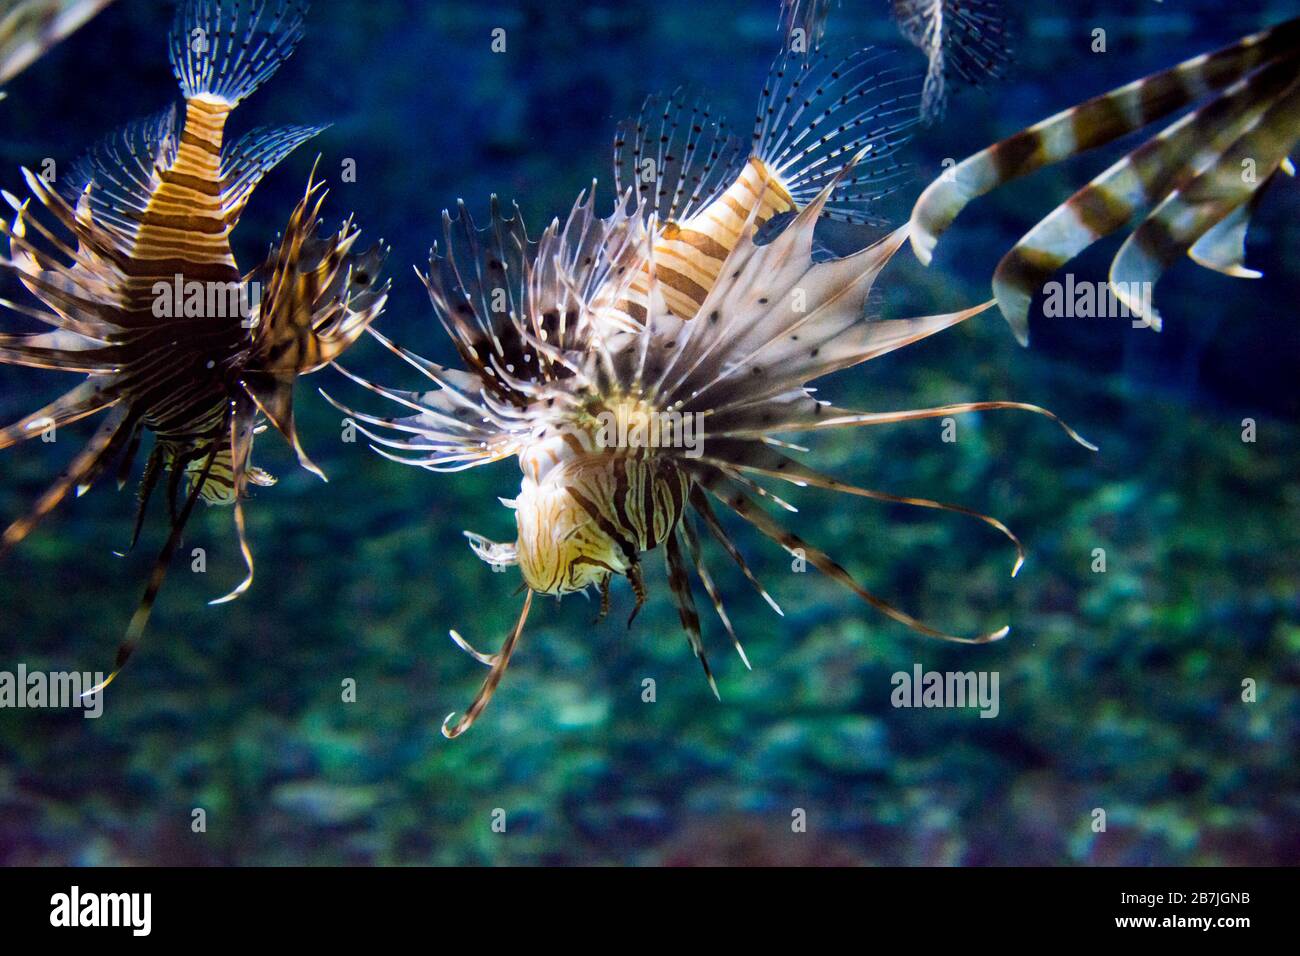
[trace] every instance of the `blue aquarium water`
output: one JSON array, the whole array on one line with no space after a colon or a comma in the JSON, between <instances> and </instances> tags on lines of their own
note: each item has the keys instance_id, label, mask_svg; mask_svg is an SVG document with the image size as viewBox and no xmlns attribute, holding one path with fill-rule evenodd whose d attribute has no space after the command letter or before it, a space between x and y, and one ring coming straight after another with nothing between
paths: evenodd
<instances>
[{"instance_id":1,"label":"blue aquarium water","mask_svg":"<svg viewBox=\"0 0 1300 956\"><path fill-rule=\"evenodd\" d=\"M329 483L308 475L274 434L259 441L257 463L281 479L246 503L257 584L236 602L208 607L245 575L229 509L198 505L140 648L88 720L82 709L0 707L0 862L8 864L1276 864L1300 862L1300 325L1300 189L1280 175L1262 198L1246 257L1263 279L1234 280L1182 259L1159 282L1160 335L1120 318L1056 318L1034 305L1031 349L1020 348L996 309L897 353L818 382L818 398L878 412L991 399L1048 406L1100 449L1089 453L1043 417L1011 411L808 435L809 462L847 482L995 514L1023 539L1028 561L1013 580L1014 548L994 530L964 517L804 488L789 489L784 524L831 554L876 595L956 634L1012 627L1000 642L972 647L931 640L895 623L731 516L722 519L785 614L778 618L720 551L705 543L752 673L734 653L702 590L696 596L721 702L715 699L683 636L657 554L646 556L648 600L629 629L632 590L616 580L609 617L596 626L597 601L537 599L508 676L471 733L447 741L439 727L471 700L485 672L447 638L453 627L480 650L496 650L518 615L518 570L496 573L468 548L462 529L507 541L520 474L510 460L451 475L403 467L372 453L316 389L378 415L394 409L329 368L298 384L297 431ZM298 52L235 113L231 126L332 124L265 177L232 239L245 268L278 239L315 163L328 227L354 212L364 246L386 239L392 292L376 330L440 363L456 358L418 278L456 200L485 221L491 194L517 202L534 237L596 179L601 211L613 204L609 162L615 126L651 93L687 90L747 137L758 92L780 44L775 0L314 2ZM909 166L877 213L893 226L945 166L1062 108L1300 13L1295 1L1007 3L1015 54L1001 77L976 90L955 84L944 120L918 129L898 157ZM167 529L160 504L128 557L135 497L109 480L60 508L0 563L0 672L107 672ZM170 4L119 0L11 82L0 108L0 185L27 196L20 169L65 171L97 138L179 99L167 56ZM967 208L923 269L905 247L878 281L869 308L887 317L947 312L984 301L997 259L1045 213L1141 139L1135 136L1007 186ZM95 429L88 421L0 452L0 525L21 516ZM926 66L879 0L844 0L829 11L833 44L891 46L920 80ZM0 425L18 420L76 383L68 374L0 365ZM341 361L349 371L397 388L429 389L416 371L366 336ZM1068 266L1070 283L1102 280L1122 240L1110 237ZM926 696L930 675L971 674L973 700ZM830 227L833 248L885 233ZM4 332L32 330L27 318L6 316ZM4 296L29 301L7 273Z\"/></svg>"}]
</instances>

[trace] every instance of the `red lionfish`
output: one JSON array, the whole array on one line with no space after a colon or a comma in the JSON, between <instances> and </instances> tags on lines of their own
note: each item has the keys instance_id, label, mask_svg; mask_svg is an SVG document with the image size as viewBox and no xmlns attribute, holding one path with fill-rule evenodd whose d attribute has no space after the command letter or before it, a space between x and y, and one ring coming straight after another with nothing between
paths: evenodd
<instances>
[{"instance_id":1,"label":"red lionfish","mask_svg":"<svg viewBox=\"0 0 1300 956\"><path fill-rule=\"evenodd\" d=\"M962 638L929 626L868 591L828 554L783 528L755 499L788 507L761 479L970 515L1008 536L1023 561L1021 544L1001 522L961 507L847 485L796 460L776 435L925 419L987 409L1018 408L1060 419L1035 405L996 401L889 412L854 412L814 397L809 383L954 326L993 303L942 315L888 320L865 314L873 282L907 238L905 227L847 258L814 260L814 228L825 215L853 219L887 185L909 98L891 95L901 81L866 52L842 62L785 55L777 61L759 104L751 152L738 151L701 111L652 108L621 130L615 149L619 183L648 160L659 162L652 184L638 177L606 219L596 215L594 192L581 195L563 225L556 219L535 242L493 199L490 225L478 231L465 211L444 215L445 251L434 248L425 281L436 313L465 367L446 368L373 334L435 384L429 392L402 391L352 379L414 412L406 417L378 417L337 406L356 420L382 455L435 472L458 471L514 456L523 472L518 496L504 503L515 512L517 540L503 544L466 531L475 554L495 566L518 565L527 591L517 623L497 654L482 654L452 630L457 645L491 669L474 702L454 724L450 713L441 728L451 738L467 730L489 702L520 639L535 593L558 595L597 588L604 617L614 576L627 577L640 609L646 594L640 555L661 548L683 630L716 695L688 573L692 567L743 661L748 663L702 554L697 518L773 609L781 613L719 521L715 500L891 618L927 636L968 644L998 640L1008 627ZM692 422L706 438L690 448Z\"/></svg>"},{"instance_id":2,"label":"red lionfish","mask_svg":"<svg viewBox=\"0 0 1300 956\"><path fill-rule=\"evenodd\" d=\"M290 55L302 34L305 4L271 0L190 0L179 7L170 40L171 64L185 98L184 121L178 124L174 109L124 128L79 163L75 189L62 197L28 170L22 171L33 195L71 241L33 216L29 202L3 194L16 215L0 227L9 238L9 255L0 259L39 303L37 307L2 301L11 310L54 328L50 332L0 335L0 362L86 374L86 380L47 406L0 431L0 449L104 411L108 417L59 478L0 538L0 555L14 547L73 490L80 495L112 468L120 487L128 480L145 430L155 437L142 474L132 547L138 538L152 491L167 472L171 528L109 677L90 694L114 680L144 629L179 538L197 502L232 506L247 576L221 603L246 591L254 573L241 504L250 484L270 485L275 479L250 463L253 442L264 418L287 438L305 468L320 474L298 445L291 397L295 379L336 359L382 311L389 287L376 281L386 251L379 245L360 255L350 252L359 234L348 219L336 235L325 237L320 228L322 185L310 180L277 248L250 273L240 276L229 239L253 191L265 173L324 127L256 128L231 145L222 145L228 116Z\"/></svg>"},{"instance_id":3,"label":"red lionfish","mask_svg":"<svg viewBox=\"0 0 1300 956\"><path fill-rule=\"evenodd\" d=\"M1162 320L1144 293L1182 255L1229 276L1256 278L1261 274L1244 266L1246 233L1251 215L1278 170L1295 175L1288 155L1300 140L1300 21L1299 17L1098 96L1048 118L964 160L929 186L914 207L909 234L917 257L928 264L939 236L970 201L1009 181L1152 124L1194 103L1200 105L1125 155L1044 218L1001 259L992 282L996 300L1021 344L1028 344L1028 314L1032 296L1053 273L1099 239L1141 220L1113 258L1109 279L1115 295L1134 314L1158 331Z\"/></svg>"}]
</instances>

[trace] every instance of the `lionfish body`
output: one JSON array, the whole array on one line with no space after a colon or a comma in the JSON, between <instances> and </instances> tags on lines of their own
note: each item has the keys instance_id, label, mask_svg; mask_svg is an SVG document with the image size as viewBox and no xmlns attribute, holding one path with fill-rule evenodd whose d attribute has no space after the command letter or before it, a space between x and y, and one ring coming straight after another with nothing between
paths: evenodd
<instances>
[{"instance_id":1,"label":"lionfish body","mask_svg":"<svg viewBox=\"0 0 1300 956\"><path fill-rule=\"evenodd\" d=\"M683 123L670 108L660 124L641 121L616 139L616 176L625 182L624 155L665 157L649 189L628 188L608 218L596 216L593 193L579 198L563 225L557 220L535 241L493 201L491 224L477 231L464 210L444 217L445 251L435 248L426 282L437 316L458 350L464 369L445 368L371 333L435 383L433 391L411 393L352 379L415 413L404 417L377 417L340 406L389 458L435 471L457 471L514 456L522 470L520 492L512 501L517 537L503 544L466 532L478 557L496 566L519 566L527 594L516 626L497 654L479 653L453 630L454 641L491 670L471 708L442 731L451 738L464 732L488 704L518 641L535 595L599 589L603 618L613 577L627 577L640 608L646 593L642 564L647 553L660 550L684 631L716 694L689 577L693 570L743 660L741 647L704 558L697 521L779 614L719 519L716 503L896 620L931 637L976 643L999 639L1007 628L961 638L930 627L869 592L829 555L785 529L758 502L788 507L764 482L777 481L971 515L1016 540L1000 522L956 506L846 485L796 460L776 435L919 419L993 408L1022 408L1055 417L1034 406L994 401L878 414L837 408L813 396L808 383L951 327L992 304L925 318L886 320L865 314L873 282L907 238L902 229L847 258L814 260L814 227L828 214L847 218L879 191L875 157L888 155L900 137L891 97L883 108L868 99L883 87L860 53L841 64L781 57L765 90L751 153L737 161L728 148L671 146L672 142L724 142L721 129L706 130L699 112Z\"/></svg>"},{"instance_id":2,"label":"lionfish body","mask_svg":"<svg viewBox=\"0 0 1300 956\"><path fill-rule=\"evenodd\" d=\"M0 336L0 362L88 374L86 381L56 401L0 432L0 449L100 412L109 413L100 430L29 513L5 530L0 550L12 548L72 490L85 491L111 466L124 484L146 430L156 438L143 470L133 545L139 535L150 494L168 473L172 530L108 681L120 670L145 624L186 521L197 501L232 506L248 574L226 601L252 585L252 557L245 540L241 501L251 484L273 484L272 478L250 464L253 435L264 418L291 442L304 466L314 470L297 441L292 412L293 380L330 362L357 338L383 307L387 289L374 281L383 253L379 246L359 256L349 253L358 235L349 220L333 238L319 235L320 186L310 184L268 261L242 276L229 246L231 233L261 176L322 127L257 129L230 145L224 132L229 114L291 53L302 32L303 5L271 1L190 0L179 7L171 42L171 61L186 101L181 124L172 109L116 133L77 166L77 187L65 199L24 169L33 196L73 240L71 244L31 215L30 204L5 195L17 215L0 227L10 238L10 254L0 264L16 275L42 307L5 304L54 328L54 332Z\"/></svg>"}]
</instances>

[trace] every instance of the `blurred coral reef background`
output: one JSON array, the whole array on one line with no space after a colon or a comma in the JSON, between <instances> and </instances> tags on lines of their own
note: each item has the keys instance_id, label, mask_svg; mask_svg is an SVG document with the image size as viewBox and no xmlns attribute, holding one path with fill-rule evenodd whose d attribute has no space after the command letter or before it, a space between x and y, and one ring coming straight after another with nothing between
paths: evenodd
<instances>
[{"instance_id":1,"label":"blurred coral reef background","mask_svg":"<svg viewBox=\"0 0 1300 956\"><path fill-rule=\"evenodd\" d=\"M207 608L243 574L228 510L198 515L185 545L207 550L206 574L177 560L145 642L93 721L71 711L0 710L0 861L9 864L1227 864L1300 862L1300 402L1297 390L1300 190L1289 180L1273 186L1253 230L1248 260L1267 277L1242 283L1183 262L1156 289L1167 330L1158 336L1117 319L1034 319L1034 348L1022 351L996 313L828 381L821 397L882 410L989 398L1048 405L1101 447L1091 456L1038 417L1008 412L958 420L956 443L942 442L937 420L811 439L824 470L866 486L961 503L1001 517L1026 540L1030 560L1014 582L1006 542L974 521L806 491L791 527L834 553L875 592L953 630L1013 625L1007 640L985 648L936 645L885 620L815 571L795 575L788 555L742 531L747 556L787 612L783 620L714 559L754 673L731 655L716 620L704 619L724 702L714 701L683 639L656 560L648 564L651 600L629 632L630 593L617 585L611 618L593 628L594 603L541 603L494 705L469 735L451 744L438 735L443 715L467 704L483 672L446 638L453 626L479 647L495 647L515 618L517 574L496 575L469 552L460 529L512 538L512 517L496 500L519 484L510 462L448 477L400 467L341 439L341 421L313 387L377 407L331 370L300 391L300 433L330 484L299 471L276 441L260 444L259 463L282 478L247 509L259 581L239 602ZM597 176L607 199L613 126L650 92L682 86L703 93L744 133L777 38L775 0L315 2L300 51L236 116L238 126L333 121L335 126L268 176L234 237L241 264L256 261L284 223L319 150L333 217L355 211L368 239L387 238L395 290L379 329L434 358L451 358L411 264L424 265L444 208L460 197L478 214L492 193L518 200L535 233ZM956 95L945 124L921 131L907 151L914 178L888 210L897 222L945 157L959 158L1058 109L1298 12L1294 2L1078 2L1015 12L1017 57L1005 82ZM0 669L107 670L157 546L159 529L123 561L135 498L108 485L62 508L0 568ZM175 96L164 45L170 7L152 0L121 0L10 85L0 109L0 183L20 194L19 166L70 162L98 137ZM887 315L951 309L985 299L995 258L1053 204L1107 165L1110 154L1077 160L974 204L957 222L928 271L903 254L886 273L879 306ZM890 675L913 668L999 671L1002 711L893 709ZM17 517L72 453L72 442L32 443L0 455L0 516ZM847 0L830 15L832 37L896 46L923 73L923 59L901 41L882 1ZM0 368L0 418L10 422L57 393L49 376ZM367 340L344 363L365 376L413 387L416 373ZM1070 267L1081 280L1104 278L1113 240ZM1095 27L1107 30L1108 53L1090 52ZM506 29L507 52L490 51L493 28ZM191 832L192 809L206 809L207 832ZM1257 442L1242 442L1242 419L1257 421ZM341 681L356 680L356 703L341 702ZM1242 703L1245 678L1258 682L1258 701ZM1106 832L1092 832L1093 808L1107 811ZM356 160L356 183L340 181L344 160ZM806 811L807 833L791 832L795 809ZM506 833L492 831L493 809L506 810ZM656 702L642 701L643 679L656 681Z\"/></svg>"}]
</instances>

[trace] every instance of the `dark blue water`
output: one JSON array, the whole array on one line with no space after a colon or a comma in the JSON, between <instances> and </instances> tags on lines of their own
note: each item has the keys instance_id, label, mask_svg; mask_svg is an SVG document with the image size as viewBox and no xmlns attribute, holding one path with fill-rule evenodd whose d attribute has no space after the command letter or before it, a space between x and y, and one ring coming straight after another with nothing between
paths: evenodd
<instances>
[{"instance_id":1,"label":"dark blue water","mask_svg":"<svg viewBox=\"0 0 1300 956\"><path fill-rule=\"evenodd\" d=\"M208 510L194 522L143 645L93 721L59 710L0 710L0 859L6 862L389 863L408 862L1225 863L1298 861L1300 704L1300 396L1297 392L1300 190L1287 179L1272 186L1252 230L1249 260L1266 278L1236 282L1183 261L1156 289L1166 328L1159 336L1119 320L1033 320L1034 348L1020 349L996 313L822 384L821 397L879 411L980 399L1018 399L1052 407L1102 448L1089 455L1042 419L1007 412L960 420L955 443L932 421L816 438L811 460L846 481L964 504L1000 516L1025 539L1030 561L1013 582L1006 542L972 521L803 490L791 525L891 601L954 631L1014 626L1005 642L974 648L935 644L884 619L836 585L735 526L749 560L787 611L778 619L718 554L712 562L755 671L747 673L714 620L704 622L724 702L714 701L682 636L656 560L648 562L651 600L629 632L630 593L616 584L614 614L596 628L586 601L540 602L498 697L473 732L450 744L437 732L444 715L467 704L483 673L446 638L448 627L493 648L515 618L517 577L494 574L465 548L462 527L505 540L518 471L509 462L450 477L403 468L342 440L340 419L314 387L382 411L332 370L299 388L300 432L330 484L299 471L272 435L258 445L259 463L282 478L248 505L259 572L254 591L233 605L206 607L243 575L228 511ZM367 237L390 241L394 290L380 329L438 360L452 357L411 265L425 266L444 208L460 198L484 214L490 194L516 199L537 232L596 177L607 200L612 128L650 93L686 86L744 128L776 45L776 2L316 2L297 55L235 114L234 127L332 121L333 127L266 177L234 238L241 266L257 262L283 225L319 152L330 224L354 211ZM946 157L959 158L1072 103L1300 12L1295 2L1014 4L1017 58L1003 82L955 96L946 123L919 133L906 152L913 179L887 208L897 222ZM134 499L107 486L65 506L0 567L0 669L107 670L163 532L159 518L132 557L114 558L129 534ZM175 98L166 52L167 4L122 0L13 83L0 110L0 184L21 195L20 165L67 164L100 135ZM926 271L903 253L882 279L878 308L899 316L978 303L999 255L1043 214L1120 154L1114 149L1039 174L967 209ZM1000 712L893 707L893 674L922 670L997 672ZM0 516L10 521L50 482L94 426L80 424L49 445L35 442L0 453ZM917 66L881 2L845 0L829 21L836 41L895 45ZM72 376L0 367L0 409L7 424L72 386ZM389 384L417 387L412 370L368 340L346 357L348 367ZM1119 241L1108 239L1069 268L1079 277L1102 279ZM1095 28L1107 31L1107 53L1090 51ZM194 573L189 549L204 548L207 570ZM206 811L207 832L192 832L194 809ZM490 49L495 28L506 30L506 52Z\"/></svg>"}]
</instances>

